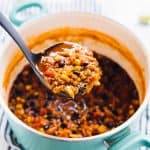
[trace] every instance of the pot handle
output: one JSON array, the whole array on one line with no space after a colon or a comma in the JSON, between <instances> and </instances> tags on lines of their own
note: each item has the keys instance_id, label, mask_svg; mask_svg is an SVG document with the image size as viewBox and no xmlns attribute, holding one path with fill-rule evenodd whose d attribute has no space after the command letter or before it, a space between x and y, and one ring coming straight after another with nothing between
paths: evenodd
<instances>
[{"instance_id":1,"label":"pot handle","mask_svg":"<svg viewBox=\"0 0 150 150\"><path fill-rule=\"evenodd\" d=\"M150 136L140 133L140 132L133 131L131 132L130 132L123 138L119 141L116 141L118 142L112 144L108 149L109 150L135 150L140 147L142 146L149 147L150 149Z\"/></svg>"},{"instance_id":2,"label":"pot handle","mask_svg":"<svg viewBox=\"0 0 150 150\"><path fill-rule=\"evenodd\" d=\"M14 7L10 13L9 17L11 21L14 25L19 26L25 22L29 20L42 14L44 14L48 12L47 8L43 3L36 1L32 1L28 2L24 2ZM19 17L19 12L20 14L21 12L23 17L23 13L25 13L25 11L27 11L28 9L27 16L29 16L24 18L22 17ZM29 9L35 9L35 14L30 13Z\"/></svg>"}]
</instances>

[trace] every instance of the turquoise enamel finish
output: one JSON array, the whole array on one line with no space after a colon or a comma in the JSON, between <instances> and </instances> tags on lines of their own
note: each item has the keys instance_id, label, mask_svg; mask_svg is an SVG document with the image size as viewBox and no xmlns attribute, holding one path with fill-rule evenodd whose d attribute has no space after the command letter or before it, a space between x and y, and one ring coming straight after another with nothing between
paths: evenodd
<instances>
[{"instance_id":1,"label":"turquoise enamel finish","mask_svg":"<svg viewBox=\"0 0 150 150\"><path fill-rule=\"evenodd\" d=\"M11 21L14 25L19 26L25 22L29 20L31 20L31 18L35 18L36 17L40 15L39 14L41 14L43 14L48 12L48 11L45 5L42 3L35 1L31 2L22 3L22 4L17 6L13 8L12 12L11 12L9 17ZM17 16L17 14L24 11L29 8L34 8L33 7L35 8L39 8L40 13L38 14L38 15L31 16L28 18L23 19L19 19Z\"/></svg>"},{"instance_id":2,"label":"turquoise enamel finish","mask_svg":"<svg viewBox=\"0 0 150 150\"><path fill-rule=\"evenodd\" d=\"M131 132L121 140L115 143L110 146L109 150L135 150L142 146L149 147L150 149L150 137L139 132Z\"/></svg>"},{"instance_id":3,"label":"turquoise enamel finish","mask_svg":"<svg viewBox=\"0 0 150 150\"><path fill-rule=\"evenodd\" d=\"M25 150L107 150L107 149L103 142L103 139L98 138L94 140L78 141L72 141L58 140L50 138L46 138L32 132L31 132L23 127L19 125L12 121L10 121L10 124L18 140L22 145Z\"/></svg>"},{"instance_id":4,"label":"turquoise enamel finish","mask_svg":"<svg viewBox=\"0 0 150 150\"><path fill-rule=\"evenodd\" d=\"M88 140L68 141L64 139L63 140L44 137L29 130L28 129L21 126L15 122L13 120L9 119L9 122L19 142L25 150L85 150L83 149L90 150L135 150L141 146L143 146L150 147L150 137L146 135L142 134L138 132L134 132L129 130L129 128L122 129L121 131L113 135L109 136L104 139L99 137ZM104 143L104 141L106 141L111 144L108 144L107 147Z\"/></svg>"}]
</instances>

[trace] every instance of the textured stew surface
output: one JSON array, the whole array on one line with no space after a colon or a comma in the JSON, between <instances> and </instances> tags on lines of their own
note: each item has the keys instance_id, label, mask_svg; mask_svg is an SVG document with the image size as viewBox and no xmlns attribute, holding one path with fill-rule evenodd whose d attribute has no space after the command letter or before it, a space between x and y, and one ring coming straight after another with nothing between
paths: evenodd
<instances>
[{"instance_id":1,"label":"textured stew surface","mask_svg":"<svg viewBox=\"0 0 150 150\"><path fill-rule=\"evenodd\" d=\"M112 129L118 126L127 120L131 116L132 116L139 106L139 98L136 87L133 82L124 70L118 65L111 60L103 56L99 56L95 54L95 56L99 62L102 70L103 74L100 81L102 85L94 87L92 91L88 94L80 97L76 97L76 100L68 100L58 97L54 95L42 85L30 67L26 66L23 70L18 76L14 83L10 92L9 103L9 107L14 114L21 120L31 127L43 133L56 136L63 137L76 138L92 136L100 134Z\"/></svg>"},{"instance_id":2,"label":"textured stew surface","mask_svg":"<svg viewBox=\"0 0 150 150\"><path fill-rule=\"evenodd\" d=\"M47 51L46 52L46 53L37 64L38 67L41 73L49 87L53 93L69 97L73 99L78 95L83 95L90 92L94 85L100 85L100 80L102 72L96 59L93 55L93 52L82 46L76 43L70 42L64 42L54 47Z\"/></svg>"}]
</instances>

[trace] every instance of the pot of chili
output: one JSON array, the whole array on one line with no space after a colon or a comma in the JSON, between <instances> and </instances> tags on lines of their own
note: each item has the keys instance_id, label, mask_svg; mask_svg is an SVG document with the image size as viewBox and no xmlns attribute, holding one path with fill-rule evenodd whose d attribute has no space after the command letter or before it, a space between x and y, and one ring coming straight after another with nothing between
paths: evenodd
<instances>
[{"instance_id":1,"label":"pot of chili","mask_svg":"<svg viewBox=\"0 0 150 150\"><path fill-rule=\"evenodd\" d=\"M13 41L9 40L3 49L0 58L1 77L0 84L0 102L8 117L9 123L19 142L25 150L31 150L76 150L80 150L84 149L89 150L107 150L105 149L116 150L135 149L139 146L145 146L150 147L150 140L148 136L133 132L130 128L136 121L145 108L149 98L150 72L149 59L145 49L137 38L128 30L124 27L104 17L83 13L63 13L52 15L48 14L23 24L19 29L20 32L29 46L34 52L38 52L52 43L62 41L76 42L85 46L92 50L102 70L102 76L100 80L101 84L96 86L86 95L77 97L76 101L72 100L68 100L54 95L42 85L35 75L20 51L17 48ZM78 69L80 66L75 69L74 75L77 79L80 73ZM83 70L87 64L82 66ZM9 50L9 54L5 52Z\"/></svg>"}]
</instances>

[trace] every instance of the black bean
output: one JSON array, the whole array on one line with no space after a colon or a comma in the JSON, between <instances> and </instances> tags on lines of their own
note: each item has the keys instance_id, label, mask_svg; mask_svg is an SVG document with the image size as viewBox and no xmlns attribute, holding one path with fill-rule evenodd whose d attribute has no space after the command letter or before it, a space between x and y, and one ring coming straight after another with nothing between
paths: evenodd
<instances>
[{"instance_id":1,"label":"black bean","mask_svg":"<svg viewBox=\"0 0 150 150\"><path fill-rule=\"evenodd\" d=\"M56 96L50 92L47 92L47 96L46 99L49 100L53 100L51 101L56 100Z\"/></svg>"},{"instance_id":2,"label":"black bean","mask_svg":"<svg viewBox=\"0 0 150 150\"><path fill-rule=\"evenodd\" d=\"M44 130L47 130L51 127L49 126L51 125L47 124L43 126Z\"/></svg>"},{"instance_id":3,"label":"black bean","mask_svg":"<svg viewBox=\"0 0 150 150\"><path fill-rule=\"evenodd\" d=\"M35 112L31 115L34 117L38 117L39 115L39 113L35 113Z\"/></svg>"},{"instance_id":4,"label":"black bean","mask_svg":"<svg viewBox=\"0 0 150 150\"><path fill-rule=\"evenodd\" d=\"M85 63L87 62L83 63L81 66L87 67L86 66L90 63Z\"/></svg>"},{"instance_id":5,"label":"black bean","mask_svg":"<svg viewBox=\"0 0 150 150\"><path fill-rule=\"evenodd\" d=\"M47 100L46 99L43 105L44 108L45 106L45 108L49 105L49 101Z\"/></svg>"},{"instance_id":6,"label":"black bean","mask_svg":"<svg viewBox=\"0 0 150 150\"><path fill-rule=\"evenodd\" d=\"M35 107L33 107L30 109L36 113L39 113L39 109Z\"/></svg>"},{"instance_id":7,"label":"black bean","mask_svg":"<svg viewBox=\"0 0 150 150\"><path fill-rule=\"evenodd\" d=\"M29 100L29 106L34 107L35 105L35 104L34 100Z\"/></svg>"},{"instance_id":8,"label":"black bean","mask_svg":"<svg viewBox=\"0 0 150 150\"><path fill-rule=\"evenodd\" d=\"M86 117L87 121L93 120L93 113L89 112L88 111L87 118Z\"/></svg>"},{"instance_id":9,"label":"black bean","mask_svg":"<svg viewBox=\"0 0 150 150\"><path fill-rule=\"evenodd\" d=\"M74 112L71 117L72 120L76 120L79 119L80 116L79 113Z\"/></svg>"},{"instance_id":10,"label":"black bean","mask_svg":"<svg viewBox=\"0 0 150 150\"><path fill-rule=\"evenodd\" d=\"M17 89L14 93L14 95L21 96L23 95L23 91L19 89L18 91Z\"/></svg>"},{"instance_id":11,"label":"black bean","mask_svg":"<svg viewBox=\"0 0 150 150\"><path fill-rule=\"evenodd\" d=\"M134 89L132 95L133 93L133 97L138 97L138 93L136 89Z\"/></svg>"},{"instance_id":12,"label":"black bean","mask_svg":"<svg viewBox=\"0 0 150 150\"><path fill-rule=\"evenodd\" d=\"M25 109L29 108L28 107L28 106L25 102L23 105L24 110Z\"/></svg>"},{"instance_id":13,"label":"black bean","mask_svg":"<svg viewBox=\"0 0 150 150\"><path fill-rule=\"evenodd\" d=\"M113 109L109 107L109 110L115 115L119 114L118 113L116 110L116 109L117 108Z\"/></svg>"},{"instance_id":14,"label":"black bean","mask_svg":"<svg viewBox=\"0 0 150 150\"><path fill-rule=\"evenodd\" d=\"M51 112L48 112L47 117L48 121L49 120L53 119L53 116Z\"/></svg>"},{"instance_id":15,"label":"black bean","mask_svg":"<svg viewBox=\"0 0 150 150\"><path fill-rule=\"evenodd\" d=\"M57 111L61 112L62 110L62 108L58 106L56 108Z\"/></svg>"},{"instance_id":16,"label":"black bean","mask_svg":"<svg viewBox=\"0 0 150 150\"><path fill-rule=\"evenodd\" d=\"M98 119L98 124L101 125L103 124L103 121L100 119Z\"/></svg>"},{"instance_id":17,"label":"black bean","mask_svg":"<svg viewBox=\"0 0 150 150\"><path fill-rule=\"evenodd\" d=\"M65 65L65 60L61 60L59 63L59 67L64 67Z\"/></svg>"},{"instance_id":18,"label":"black bean","mask_svg":"<svg viewBox=\"0 0 150 150\"><path fill-rule=\"evenodd\" d=\"M79 93L84 93L86 88L86 84L83 84L79 89Z\"/></svg>"},{"instance_id":19,"label":"black bean","mask_svg":"<svg viewBox=\"0 0 150 150\"><path fill-rule=\"evenodd\" d=\"M63 123L61 123L61 128L64 128L62 129L67 128L67 124Z\"/></svg>"},{"instance_id":20,"label":"black bean","mask_svg":"<svg viewBox=\"0 0 150 150\"><path fill-rule=\"evenodd\" d=\"M72 133L75 134L78 132L75 130L73 130Z\"/></svg>"},{"instance_id":21,"label":"black bean","mask_svg":"<svg viewBox=\"0 0 150 150\"><path fill-rule=\"evenodd\" d=\"M92 135L96 135L99 134L97 130L94 130L92 133Z\"/></svg>"},{"instance_id":22,"label":"black bean","mask_svg":"<svg viewBox=\"0 0 150 150\"><path fill-rule=\"evenodd\" d=\"M74 74L78 76L80 75L80 72L78 71L73 71Z\"/></svg>"},{"instance_id":23,"label":"black bean","mask_svg":"<svg viewBox=\"0 0 150 150\"><path fill-rule=\"evenodd\" d=\"M108 104L108 95L104 93L101 94L100 95L99 93L98 98L101 98L103 100L104 104Z\"/></svg>"},{"instance_id":24,"label":"black bean","mask_svg":"<svg viewBox=\"0 0 150 150\"><path fill-rule=\"evenodd\" d=\"M107 123L107 126L110 128L112 128L116 126L116 123L114 122L111 122Z\"/></svg>"}]
</instances>

